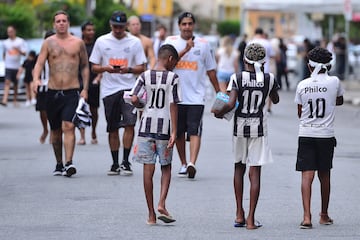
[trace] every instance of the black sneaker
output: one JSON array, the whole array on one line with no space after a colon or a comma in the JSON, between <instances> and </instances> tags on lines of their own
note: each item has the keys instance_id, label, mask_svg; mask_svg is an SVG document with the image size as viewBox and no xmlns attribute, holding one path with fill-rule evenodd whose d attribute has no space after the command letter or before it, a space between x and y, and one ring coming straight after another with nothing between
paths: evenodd
<instances>
[{"instance_id":1,"label":"black sneaker","mask_svg":"<svg viewBox=\"0 0 360 240\"><path fill-rule=\"evenodd\" d=\"M56 164L56 167L54 171L53 172L53 176L61 176L64 170L64 167L62 163L60 164Z\"/></svg>"},{"instance_id":2,"label":"black sneaker","mask_svg":"<svg viewBox=\"0 0 360 240\"><path fill-rule=\"evenodd\" d=\"M70 165L66 165L64 168L64 170L62 174L63 176L70 177L75 174L76 174L76 169L74 165L72 164L68 164Z\"/></svg>"},{"instance_id":3,"label":"black sneaker","mask_svg":"<svg viewBox=\"0 0 360 240\"><path fill-rule=\"evenodd\" d=\"M120 166L121 171L125 174L123 175L132 175L133 173L133 172L131 168L131 163L130 163L127 161L123 161L121 165Z\"/></svg>"},{"instance_id":4,"label":"black sneaker","mask_svg":"<svg viewBox=\"0 0 360 240\"><path fill-rule=\"evenodd\" d=\"M111 176L115 175L119 175L120 173L120 166L118 164L114 164L110 167L112 168L108 171L107 175Z\"/></svg>"}]
</instances>

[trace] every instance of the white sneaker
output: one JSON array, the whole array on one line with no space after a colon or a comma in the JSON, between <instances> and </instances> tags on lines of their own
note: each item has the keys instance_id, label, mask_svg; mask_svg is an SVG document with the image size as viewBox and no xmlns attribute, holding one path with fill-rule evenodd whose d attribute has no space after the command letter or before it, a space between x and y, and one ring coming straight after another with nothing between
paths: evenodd
<instances>
[{"instance_id":1,"label":"white sneaker","mask_svg":"<svg viewBox=\"0 0 360 240\"><path fill-rule=\"evenodd\" d=\"M31 99L31 103L30 101L31 105L36 105L37 102L36 99Z\"/></svg>"},{"instance_id":2,"label":"white sneaker","mask_svg":"<svg viewBox=\"0 0 360 240\"><path fill-rule=\"evenodd\" d=\"M26 108L27 107L31 105L31 103L28 99L25 103Z\"/></svg>"},{"instance_id":3,"label":"white sneaker","mask_svg":"<svg viewBox=\"0 0 360 240\"><path fill-rule=\"evenodd\" d=\"M76 174L77 171L76 170L75 166L72 164L69 165L64 167L64 171L62 173L63 176L70 177L75 174Z\"/></svg>"},{"instance_id":4,"label":"white sneaker","mask_svg":"<svg viewBox=\"0 0 360 240\"><path fill-rule=\"evenodd\" d=\"M193 179L195 176L196 172L196 168L194 164L190 162L189 163L187 166L187 168L188 178Z\"/></svg>"},{"instance_id":5,"label":"white sneaker","mask_svg":"<svg viewBox=\"0 0 360 240\"><path fill-rule=\"evenodd\" d=\"M178 173L178 176L181 177L186 177L187 175L187 166L186 165L182 165Z\"/></svg>"}]
</instances>

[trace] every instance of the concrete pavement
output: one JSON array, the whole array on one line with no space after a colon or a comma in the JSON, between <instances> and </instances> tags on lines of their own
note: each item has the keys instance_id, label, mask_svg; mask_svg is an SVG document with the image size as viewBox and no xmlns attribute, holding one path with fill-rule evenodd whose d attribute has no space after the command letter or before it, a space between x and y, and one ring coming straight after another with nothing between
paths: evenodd
<instances>
[{"instance_id":1,"label":"concrete pavement","mask_svg":"<svg viewBox=\"0 0 360 240\"><path fill-rule=\"evenodd\" d=\"M344 97L345 104L346 103L351 104L356 106L360 106L360 79L358 80L354 80L344 81L343 84L346 91Z\"/></svg>"},{"instance_id":2,"label":"concrete pavement","mask_svg":"<svg viewBox=\"0 0 360 240\"><path fill-rule=\"evenodd\" d=\"M223 239L265 239L269 240L286 239L315 239L319 240L338 239L360 239L360 204L359 145L360 113L359 108L348 104L337 109L336 130L338 142L332 175L332 192L329 212L335 223L331 226L322 226L318 224L320 204L318 180L314 180L312 208L314 230L300 230L298 226L302 217L300 186L300 174L294 171L297 145L297 128L296 107L293 102L294 92L280 92L281 102L273 107L273 113L269 119L270 131L269 141L272 148L275 162L262 168L262 187L256 217L264 226L254 231L232 227L235 216L235 203L232 184L233 164L231 137L231 122L213 118L207 107L204 119L204 132L201 151L197 165L199 171L194 181L176 177L180 164L175 152L172 172L173 176L167 202L167 208L177 221L169 226L161 223L155 226L146 226L147 212L142 183L142 166L133 162L134 175L129 177L123 176L110 177L106 175L111 163L107 142L103 110L101 107L98 131L99 145L90 145L90 130L86 131L88 144L84 146L76 146L74 160L79 172L73 178L52 177L55 162L51 146L47 144L39 145L40 125L38 114L32 108L13 108L11 104L6 108L0 108L0 240L95 239L204 239L208 240ZM160 170L158 166L154 178L155 204L159 195ZM248 210L249 184L245 177L245 209Z\"/></svg>"}]
</instances>

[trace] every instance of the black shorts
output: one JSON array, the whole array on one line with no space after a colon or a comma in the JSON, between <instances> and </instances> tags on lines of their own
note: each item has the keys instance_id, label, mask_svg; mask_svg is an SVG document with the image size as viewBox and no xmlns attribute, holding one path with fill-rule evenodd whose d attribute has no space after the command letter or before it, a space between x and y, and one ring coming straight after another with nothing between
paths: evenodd
<instances>
[{"instance_id":1,"label":"black shorts","mask_svg":"<svg viewBox=\"0 0 360 240\"><path fill-rule=\"evenodd\" d=\"M296 171L321 170L325 171L332 169L332 165L334 150L335 145L336 147L336 141L335 137L327 138L319 138L303 137L299 137L298 142L298 147L296 167Z\"/></svg>"},{"instance_id":2,"label":"black shorts","mask_svg":"<svg viewBox=\"0 0 360 240\"><path fill-rule=\"evenodd\" d=\"M47 86L43 85L44 86L39 86L38 89L36 97L37 101L36 102L36 111L46 111L47 101Z\"/></svg>"},{"instance_id":3,"label":"black shorts","mask_svg":"<svg viewBox=\"0 0 360 240\"><path fill-rule=\"evenodd\" d=\"M73 117L74 117L79 100L79 89L59 90L55 90L49 89L47 93L47 102L46 109L48 118L50 125L51 130L55 130L60 129L63 121L72 122Z\"/></svg>"},{"instance_id":4,"label":"black shorts","mask_svg":"<svg viewBox=\"0 0 360 240\"><path fill-rule=\"evenodd\" d=\"M200 136L201 136L202 132L202 121L204 109L204 105L186 105L178 104L178 117L177 132L177 136L180 136L186 132L187 134L187 138L193 135Z\"/></svg>"},{"instance_id":5,"label":"black shorts","mask_svg":"<svg viewBox=\"0 0 360 240\"><path fill-rule=\"evenodd\" d=\"M5 69L5 80L9 80L14 84L16 85L18 82L17 78L17 74L18 70L16 69Z\"/></svg>"},{"instance_id":6,"label":"black shorts","mask_svg":"<svg viewBox=\"0 0 360 240\"><path fill-rule=\"evenodd\" d=\"M107 123L107 132L110 132L126 126L135 126L137 118L137 114L136 110L134 106L130 104L125 102L123 98L124 92L127 90L123 90L103 98L103 102L105 111L105 116Z\"/></svg>"},{"instance_id":7,"label":"black shorts","mask_svg":"<svg viewBox=\"0 0 360 240\"><path fill-rule=\"evenodd\" d=\"M90 107L92 107L99 108L100 104L100 86L98 85L90 84L88 91L88 99L87 101Z\"/></svg>"}]
</instances>

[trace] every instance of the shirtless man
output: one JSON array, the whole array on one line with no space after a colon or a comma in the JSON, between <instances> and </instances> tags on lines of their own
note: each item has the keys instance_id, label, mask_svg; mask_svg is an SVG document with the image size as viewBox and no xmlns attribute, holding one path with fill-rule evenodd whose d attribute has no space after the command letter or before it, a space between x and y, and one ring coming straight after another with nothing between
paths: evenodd
<instances>
[{"instance_id":1,"label":"shirtless man","mask_svg":"<svg viewBox=\"0 0 360 240\"><path fill-rule=\"evenodd\" d=\"M70 34L68 30L70 24L68 14L63 11L58 11L54 14L53 25L56 34L44 40L38 59L33 72L34 78L34 90L36 93L38 85L41 85L40 75L46 61L48 61L50 72L48 87L48 97L46 109L51 129L51 138L54 152L57 163L53 176L60 175L70 177L76 173L76 168L72 163L72 159L75 147L75 127L72 120L76 110L80 96L87 99L89 72L88 59L86 49L82 40ZM80 85L78 77L79 68L81 73L83 81L83 89L79 95ZM63 164L62 151L63 140L64 141L65 157L65 168ZM64 133L64 138L61 137Z\"/></svg>"},{"instance_id":2,"label":"shirtless man","mask_svg":"<svg viewBox=\"0 0 360 240\"><path fill-rule=\"evenodd\" d=\"M152 40L141 33L141 26L140 19L136 16L130 16L128 19L128 29L131 34L137 37L141 40L145 54L148 60L148 67L152 70L156 63L155 52L154 54L153 44Z\"/></svg>"}]
</instances>

